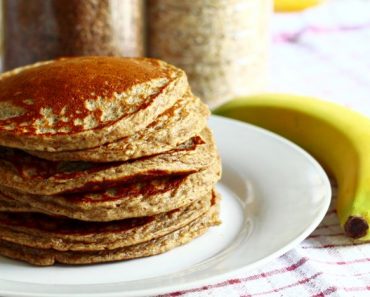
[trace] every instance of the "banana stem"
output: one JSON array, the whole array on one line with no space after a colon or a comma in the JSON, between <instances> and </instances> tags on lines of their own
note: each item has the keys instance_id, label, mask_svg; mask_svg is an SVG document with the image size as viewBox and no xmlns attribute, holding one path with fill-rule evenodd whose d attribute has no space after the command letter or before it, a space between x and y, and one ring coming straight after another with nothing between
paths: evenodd
<instances>
[{"instance_id":1,"label":"banana stem","mask_svg":"<svg viewBox=\"0 0 370 297\"><path fill-rule=\"evenodd\" d=\"M344 225L344 230L347 236L352 237L350 238L358 239L362 237L366 236L367 233L369 229L369 226L367 222L363 217L355 216L349 216Z\"/></svg>"}]
</instances>

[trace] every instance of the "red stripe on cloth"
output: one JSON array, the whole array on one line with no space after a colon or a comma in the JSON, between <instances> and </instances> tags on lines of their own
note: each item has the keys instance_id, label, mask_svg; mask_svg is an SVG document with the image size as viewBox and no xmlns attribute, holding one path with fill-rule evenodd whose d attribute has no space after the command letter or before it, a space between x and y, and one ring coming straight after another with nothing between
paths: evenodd
<instances>
[{"instance_id":1,"label":"red stripe on cloth","mask_svg":"<svg viewBox=\"0 0 370 297\"><path fill-rule=\"evenodd\" d=\"M325 34L338 33L350 31L355 31L368 29L370 27L370 23L365 22L357 25L346 25L331 27L325 27L312 25L308 25L294 32L281 32L277 34L273 35L273 42L290 42L294 41L299 38L303 35L307 33L315 34Z\"/></svg>"},{"instance_id":2,"label":"red stripe on cloth","mask_svg":"<svg viewBox=\"0 0 370 297\"><path fill-rule=\"evenodd\" d=\"M314 279L323 274L324 273L320 272L309 277L302 279L297 282L287 285L267 291L257 293L253 293L253 295L241 295L241 297L245 297L262 296L268 295L272 293L276 293L286 289L291 288L308 283L309 282Z\"/></svg>"},{"instance_id":3,"label":"red stripe on cloth","mask_svg":"<svg viewBox=\"0 0 370 297\"><path fill-rule=\"evenodd\" d=\"M323 291L310 297L324 297L329 295L340 290L348 292L357 292L366 291L370 291L370 286L365 286L367 287L330 287Z\"/></svg>"},{"instance_id":4,"label":"red stripe on cloth","mask_svg":"<svg viewBox=\"0 0 370 297\"><path fill-rule=\"evenodd\" d=\"M356 277L361 276L368 275L370 274L370 270L369 272L359 273L355 273L341 274L329 272L324 272L328 275L340 277L349 277L351 276Z\"/></svg>"},{"instance_id":5,"label":"red stripe on cloth","mask_svg":"<svg viewBox=\"0 0 370 297\"><path fill-rule=\"evenodd\" d=\"M313 297L324 297L329 295L337 291L338 289L335 287L330 287L325 290L317 294L310 296Z\"/></svg>"},{"instance_id":6,"label":"red stripe on cloth","mask_svg":"<svg viewBox=\"0 0 370 297\"><path fill-rule=\"evenodd\" d=\"M312 261L326 264L335 265L348 265L355 264L359 263L370 262L370 258L364 258L348 261L325 261L313 259L310 258L309 260Z\"/></svg>"},{"instance_id":7,"label":"red stripe on cloth","mask_svg":"<svg viewBox=\"0 0 370 297\"><path fill-rule=\"evenodd\" d=\"M239 279L231 279L227 281L229 285L230 283L231 285L241 283L241 280Z\"/></svg>"},{"instance_id":8,"label":"red stripe on cloth","mask_svg":"<svg viewBox=\"0 0 370 297\"><path fill-rule=\"evenodd\" d=\"M230 285L238 284L244 282L256 280L267 277L284 273L293 271L297 269L303 265L308 261L308 258L301 258L300 260L293 264L285 267L258 274L253 275L248 277L237 279L231 279L224 282L218 283L213 285L209 285L192 289L181 291L173 292L168 294L160 295L158 296L167 297L174 297L183 295L189 293L199 292L211 289L224 287Z\"/></svg>"},{"instance_id":9,"label":"red stripe on cloth","mask_svg":"<svg viewBox=\"0 0 370 297\"><path fill-rule=\"evenodd\" d=\"M174 293L170 293L165 296L177 297L175 296L179 296L182 294L179 292L172 292ZM164 296L166 295L162 295L160 296Z\"/></svg>"},{"instance_id":10,"label":"red stripe on cloth","mask_svg":"<svg viewBox=\"0 0 370 297\"><path fill-rule=\"evenodd\" d=\"M320 246L304 246L300 248L305 249L324 249L329 248L346 247L350 247L354 246L361 245L361 243L349 243L347 244L328 244Z\"/></svg>"},{"instance_id":11,"label":"red stripe on cloth","mask_svg":"<svg viewBox=\"0 0 370 297\"><path fill-rule=\"evenodd\" d=\"M362 291L370 291L370 286L365 286L367 287L352 287L350 288L346 287L340 288L343 290L349 292L353 292L357 291L355 292Z\"/></svg>"},{"instance_id":12,"label":"red stripe on cloth","mask_svg":"<svg viewBox=\"0 0 370 297\"><path fill-rule=\"evenodd\" d=\"M313 234L307 237L307 239L313 238L324 237L331 237L340 236L344 236L344 234L342 231L341 233L325 234Z\"/></svg>"}]
</instances>

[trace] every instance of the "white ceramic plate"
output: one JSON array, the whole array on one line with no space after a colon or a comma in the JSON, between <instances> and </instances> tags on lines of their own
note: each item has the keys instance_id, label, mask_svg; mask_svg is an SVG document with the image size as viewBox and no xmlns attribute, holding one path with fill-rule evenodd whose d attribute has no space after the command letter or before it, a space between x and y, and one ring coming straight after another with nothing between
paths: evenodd
<instances>
[{"instance_id":1,"label":"white ceramic plate","mask_svg":"<svg viewBox=\"0 0 370 297\"><path fill-rule=\"evenodd\" d=\"M161 255L118 263L71 267L59 265L54 267L38 268L19 262L0 257L0 296L124 296L152 295L201 285L224 278L237 271L251 269L281 255L296 245L312 232L322 219L329 205L331 194L330 186L327 176L317 162L305 152L293 144L282 138L259 128L239 122L218 117L211 117L210 124L215 134L219 150L223 160L223 178L218 187L223 197L221 208L222 225L214 228L201 237L188 244Z\"/></svg>"}]
</instances>

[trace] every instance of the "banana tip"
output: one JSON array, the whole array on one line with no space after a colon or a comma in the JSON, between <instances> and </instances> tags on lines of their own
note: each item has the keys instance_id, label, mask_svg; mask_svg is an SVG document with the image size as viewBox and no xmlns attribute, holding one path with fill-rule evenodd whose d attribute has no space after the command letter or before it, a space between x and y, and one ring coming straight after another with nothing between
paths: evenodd
<instances>
[{"instance_id":1,"label":"banana tip","mask_svg":"<svg viewBox=\"0 0 370 297\"><path fill-rule=\"evenodd\" d=\"M347 220L344 226L345 233L350 237L356 239L360 238L366 235L368 231L369 227L368 223L367 222L364 218L356 216L350 216Z\"/></svg>"}]
</instances>

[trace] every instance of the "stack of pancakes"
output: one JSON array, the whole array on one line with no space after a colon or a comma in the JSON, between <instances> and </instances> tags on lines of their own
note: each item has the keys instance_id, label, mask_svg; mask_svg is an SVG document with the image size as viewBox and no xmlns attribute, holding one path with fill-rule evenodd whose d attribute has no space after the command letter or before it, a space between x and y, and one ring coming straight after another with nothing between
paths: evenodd
<instances>
[{"instance_id":1,"label":"stack of pancakes","mask_svg":"<svg viewBox=\"0 0 370 297\"><path fill-rule=\"evenodd\" d=\"M207 126L208 108L191 93L185 73L181 70L162 61L144 58L78 57L40 63L16 69L0 75L0 254L37 265L51 265L56 262L70 264L83 264L114 261L158 254L188 242L206 231L210 226L218 224L218 196L213 187L222 173L212 133Z\"/></svg>"}]
</instances>

